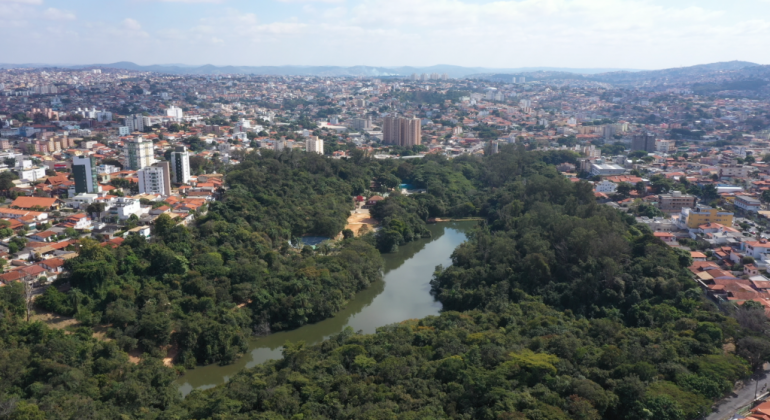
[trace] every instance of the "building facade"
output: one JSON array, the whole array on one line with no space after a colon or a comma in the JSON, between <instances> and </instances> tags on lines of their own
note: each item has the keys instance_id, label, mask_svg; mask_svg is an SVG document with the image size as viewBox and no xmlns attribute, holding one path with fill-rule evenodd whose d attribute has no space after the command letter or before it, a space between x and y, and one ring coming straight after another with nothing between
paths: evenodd
<instances>
[{"instance_id":1,"label":"building facade","mask_svg":"<svg viewBox=\"0 0 770 420\"><path fill-rule=\"evenodd\" d=\"M189 153L185 146L177 146L171 156L172 182L176 184L185 184L189 182L190 178L190 172Z\"/></svg>"},{"instance_id":2,"label":"building facade","mask_svg":"<svg viewBox=\"0 0 770 420\"><path fill-rule=\"evenodd\" d=\"M169 162L163 161L137 171L140 194L157 194L165 197L171 195L170 168Z\"/></svg>"},{"instance_id":3,"label":"building facade","mask_svg":"<svg viewBox=\"0 0 770 420\"><path fill-rule=\"evenodd\" d=\"M694 208L697 201L696 197L692 195L684 194L678 191L674 191L669 194L662 194L658 196L658 208L665 213L674 213L681 212L682 208Z\"/></svg>"},{"instance_id":4,"label":"building facade","mask_svg":"<svg viewBox=\"0 0 770 420\"><path fill-rule=\"evenodd\" d=\"M140 136L131 141L127 142L125 148L125 159L126 169L133 170L139 170L152 165L154 161L153 143Z\"/></svg>"},{"instance_id":5,"label":"building facade","mask_svg":"<svg viewBox=\"0 0 770 420\"><path fill-rule=\"evenodd\" d=\"M96 159L93 157L81 157L77 156L73 158L72 167L72 172L74 177L76 194L87 193L99 193L98 178L98 172L96 169Z\"/></svg>"},{"instance_id":6,"label":"building facade","mask_svg":"<svg viewBox=\"0 0 770 420\"><path fill-rule=\"evenodd\" d=\"M686 220L687 227L691 229L695 229L704 224L711 223L717 223L728 227L732 226L734 213L730 212L727 212L707 206L700 206L691 209L687 208L683 208L681 217L685 218L680 220Z\"/></svg>"},{"instance_id":7,"label":"building facade","mask_svg":"<svg viewBox=\"0 0 770 420\"><path fill-rule=\"evenodd\" d=\"M655 134L651 133L642 133L642 134L633 135L631 151L635 151L639 150L649 152L656 152L656 138Z\"/></svg>"},{"instance_id":8,"label":"building facade","mask_svg":"<svg viewBox=\"0 0 770 420\"><path fill-rule=\"evenodd\" d=\"M405 147L410 147L421 144L421 120L418 118L411 118L392 116L388 116L383 119L383 144L390 144Z\"/></svg>"},{"instance_id":9,"label":"building facade","mask_svg":"<svg viewBox=\"0 0 770 420\"><path fill-rule=\"evenodd\" d=\"M310 136L306 141L306 151L309 153L316 153L322 155L324 154L324 142L316 136Z\"/></svg>"}]
</instances>

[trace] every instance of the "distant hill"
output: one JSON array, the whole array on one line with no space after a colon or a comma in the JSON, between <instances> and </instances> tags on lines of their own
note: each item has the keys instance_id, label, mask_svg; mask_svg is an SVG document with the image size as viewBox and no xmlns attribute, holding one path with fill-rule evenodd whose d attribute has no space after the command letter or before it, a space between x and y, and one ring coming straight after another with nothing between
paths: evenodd
<instances>
[{"instance_id":1,"label":"distant hill","mask_svg":"<svg viewBox=\"0 0 770 420\"><path fill-rule=\"evenodd\" d=\"M526 76L527 80L539 80L568 79L598 81L621 86L630 86L644 84L675 83L695 83L696 78L729 71L736 80L764 80L770 78L770 66L743 61L730 61L684 67L656 70L635 70L627 69L528 67L504 69L500 68L468 67L449 65L437 65L425 67L402 66L398 67L352 66L218 66L211 65L195 66L181 64L151 65L145 66L130 62L120 62L108 64L80 65L75 66L38 64L0 64L0 68L107 68L184 75L223 75L227 74L244 75L249 74L283 76L298 75L328 77L406 77L414 73L431 73L446 74L452 78L475 78L502 81L509 81L511 76Z\"/></svg>"},{"instance_id":2,"label":"distant hill","mask_svg":"<svg viewBox=\"0 0 770 420\"><path fill-rule=\"evenodd\" d=\"M108 64L80 65L74 66L38 64L0 64L0 68L46 68L50 67L71 68L107 68L186 75L212 75L235 74L279 75L338 76L362 76L366 77L395 76L405 77L415 73L433 73L446 74L453 78L462 78L473 74L488 73L520 73L536 71L558 71L577 74L595 74L622 70L620 69L583 69L532 67L500 69L477 67L466 67L450 65L439 65L424 67L401 66L396 67L354 66L349 67L335 66L216 66L212 65L194 66L179 64L141 66L131 62L119 62ZM637 70L627 69L623 71L633 72Z\"/></svg>"}]
</instances>

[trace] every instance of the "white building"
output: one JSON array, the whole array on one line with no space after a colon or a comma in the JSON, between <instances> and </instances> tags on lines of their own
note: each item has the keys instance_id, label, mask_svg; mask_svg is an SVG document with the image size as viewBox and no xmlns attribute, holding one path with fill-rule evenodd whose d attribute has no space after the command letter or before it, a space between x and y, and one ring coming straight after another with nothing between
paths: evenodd
<instances>
[{"instance_id":1,"label":"white building","mask_svg":"<svg viewBox=\"0 0 770 420\"><path fill-rule=\"evenodd\" d=\"M171 162L172 182L176 184L185 184L189 182L190 178L190 172L189 153L185 146L178 146L171 155Z\"/></svg>"},{"instance_id":2,"label":"white building","mask_svg":"<svg viewBox=\"0 0 770 420\"><path fill-rule=\"evenodd\" d=\"M125 151L125 169L132 170L138 170L150 166L155 162L154 155L154 146L152 142L143 138L142 136L138 136L134 140L126 142Z\"/></svg>"},{"instance_id":3,"label":"white building","mask_svg":"<svg viewBox=\"0 0 770 420\"><path fill-rule=\"evenodd\" d=\"M163 161L137 171L139 190L140 194L157 194L165 197L171 195L170 171L169 162Z\"/></svg>"},{"instance_id":4,"label":"white building","mask_svg":"<svg viewBox=\"0 0 770 420\"><path fill-rule=\"evenodd\" d=\"M29 182L33 182L46 176L45 172L45 168L39 167L32 167L34 168L25 169L17 171L20 179Z\"/></svg>"},{"instance_id":5,"label":"white building","mask_svg":"<svg viewBox=\"0 0 770 420\"><path fill-rule=\"evenodd\" d=\"M309 153L315 153L323 155L324 153L324 142L316 136L310 136L306 141L306 151Z\"/></svg>"},{"instance_id":6,"label":"white building","mask_svg":"<svg viewBox=\"0 0 770 420\"><path fill-rule=\"evenodd\" d=\"M138 217L141 212L141 205L139 200L125 197L121 197L116 200L115 206L117 209L117 213L120 220L126 220L132 215L136 214Z\"/></svg>"},{"instance_id":7,"label":"white building","mask_svg":"<svg viewBox=\"0 0 770 420\"><path fill-rule=\"evenodd\" d=\"M167 116L168 116L178 121L183 119L183 112L181 108L175 106L171 106L171 107L167 109Z\"/></svg>"},{"instance_id":8,"label":"white building","mask_svg":"<svg viewBox=\"0 0 770 420\"><path fill-rule=\"evenodd\" d=\"M144 131L144 119L143 115L139 114L131 115L125 118L125 125L129 130L130 132L137 131Z\"/></svg>"},{"instance_id":9,"label":"white building","mask_svg":"<svg viewBox=\"0 0 770 420\"><path fill-rule=\"evenodd\" d=\"M595 184L595 191L601 193L615 193L617 189L617 185L614 183L606 180L602 180L602 181Z\"/></svg>"},{"instance_id":10,"label":"white building","mask_svg":"<svg viewBox=\"0 0 770 420\"><path fill-rule=\"evenodd\" d=\"M128 126L120 126L122 127L118 127L118 132L119 136L126 136L130 135L131 131Z\"/></svg>"},{"instance_id":11,"label":"white building","mask_svg":"<svg viewBox=\"0 0 770 420\"><path fill-rule=\"evenodd\" d=\"M602 176L621 175L625 173L625 168L621 166L613 164L607 163L602 159L598 159L591 163L591 168L590 173L594 176Z\"/></svg>"}]
</instances>

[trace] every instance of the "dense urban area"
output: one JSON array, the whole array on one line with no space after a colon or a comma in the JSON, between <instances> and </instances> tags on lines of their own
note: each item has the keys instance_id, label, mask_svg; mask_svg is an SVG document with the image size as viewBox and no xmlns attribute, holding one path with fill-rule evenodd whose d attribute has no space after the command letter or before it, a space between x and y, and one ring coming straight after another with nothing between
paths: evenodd
<instances>
[{"instance_id":1,"label":"dense urban area","mask_svg":"<svg viewBox=\"0 0 770 420\"><path fill-rule=\"evenodd\" d=\"M107 67L4 69L0 78L0 419L372 419L607 420L770 419L767 389L760 387L770 350L770 67L733 62L666 70L585 75L544 71L516 74L478 74L456 79L442 72L378 77L158 73ZM442 306L441 314L380 327L374 335L343 329L320 343L286 342L280 358L241 371L222 385L179 396L177 379L208 364L230 365L247 354L252 337L288 331L334 317L360 292L383 280L383 256L431 236L428 226L452 221L475 224L464 242L451 255L451 266L436 266L429 291Z\"/></svg>"}]
</instances>

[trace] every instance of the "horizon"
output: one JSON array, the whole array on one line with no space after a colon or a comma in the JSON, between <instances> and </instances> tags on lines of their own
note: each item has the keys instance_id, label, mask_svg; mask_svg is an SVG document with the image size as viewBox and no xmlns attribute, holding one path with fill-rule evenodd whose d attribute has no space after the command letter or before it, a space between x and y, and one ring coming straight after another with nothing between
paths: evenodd
<instances>
[{"instance_id":1,"label":"horizon","mask_svg":"<svg viewBox=\"0 0 770 420\"><path fill-rule=\"evenodd\" d=\"M555 68L656 70L735 60L759 63L770 62L770 54L762 43L770 36L770 12L770 2L725 4L716 1L608 0L425 0L416 4L403 0L268 0L259 4L242 0L116 0L109 9L94 0L0 0L0 32L7 41L4 62L25 64L42 62L91 64L120 62L147 63L182 63L186 66L313 66L428 67L439 62L466 67L505 68L551 67Z\"/></svg>"}]
</instances>

